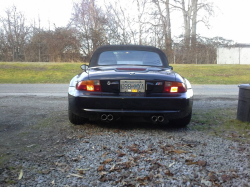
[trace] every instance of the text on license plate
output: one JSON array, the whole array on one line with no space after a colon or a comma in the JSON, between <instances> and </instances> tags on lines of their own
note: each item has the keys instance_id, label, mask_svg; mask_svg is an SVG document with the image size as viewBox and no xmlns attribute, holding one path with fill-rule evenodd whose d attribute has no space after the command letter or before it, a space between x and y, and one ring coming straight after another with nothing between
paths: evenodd
<instances>
[{"instance_id":1,"label":"text on license plate","mask_svg":"<svg viewBox=\"0 0 250 187\"><path fill-rule=\"evenodd\" d=\"M145 92L145 80L121 80L120 83L120 92Z\"/></svg>"}]
</instances>

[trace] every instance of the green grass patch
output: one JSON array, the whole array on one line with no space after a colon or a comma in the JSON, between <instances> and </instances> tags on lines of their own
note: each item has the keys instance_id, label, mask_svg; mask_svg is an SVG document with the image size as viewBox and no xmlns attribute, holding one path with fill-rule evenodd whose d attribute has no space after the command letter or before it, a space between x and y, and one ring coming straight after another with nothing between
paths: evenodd
<instances>
[{"instance_id":1,"label":"green grass patch","mask_svg":"<svg viewBox=\"0 0 250 187\"><path fill-rule=\"evenodd\" d=\"M77 74L81 73L82 71L80 67L81 63L16 63L10 62L12 63L0 63L0 83L69 83L70 80Z\"/></svg>"},{"instance_id":2,"label":"green grass patch","mask_svg":"<svg viewBox=\"0 0 250 187\"><path fill-rule=\"evenodd\" d=\"M6 154L2 155L0 155L0 167L2 167L2 165L8 161L10 156Z\"/></svg>"},{"instance_id":3,"label":"green grass patch","mask_svg":"<svg viewBox=\"0 0 250 187\"><path fill-rule=\"evenodd\" d=\"M0 62L0 83L68 83L74 76L82 71L80 67L81 63L32 63L27 62L23 63L17 62ZM173 65L175 71L185 77L193 84L238 84L249 83L250 79L249 80L250 65L197 65L191 64L185 65L183 64Z\"/></svg>"},{"instance_id":4,"label":"green grass patch","mask_svg":"<svg viewBox=\"0 0 250 187\"><path fill-rule=\"evenodd\" d=\"M250 81L249 75L250 69L250 65L216 65L218 64L212 65L198 65L190 64L186 65L182 64L177 64L179 65L171 65L174 67L174 71L175 71L179 73L186 78L192 83L190 84L238 84L249 83Z\"/></svg>"},{"instance_id":5,"label":"green grass patch","mask_svg":"<svg viewBox=\"0 0 250 187\"><path fill-rule=\"evenodd\" d=\"M207 111L203 111L195 112L192 118L192 123L190 126L191 129L193 129L201 131L205 131L211 134L223 137L226 137L227 139L231 139L243 142L246 142L250 143L250 123L246 122L242 122L236 119L236 116L237 112L235 108L228 108L226 109L218 109Z\"/></svg>"}]
</instances>

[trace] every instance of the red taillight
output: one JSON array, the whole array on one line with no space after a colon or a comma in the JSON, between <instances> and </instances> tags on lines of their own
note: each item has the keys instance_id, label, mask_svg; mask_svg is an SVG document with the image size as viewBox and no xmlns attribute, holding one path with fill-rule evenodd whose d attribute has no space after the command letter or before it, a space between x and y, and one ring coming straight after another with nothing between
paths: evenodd
<instances>
[{"instance_id":1,"label":"red taillight","mask_svg":"<svg viewBox=\"0 0 250 187\"><path fill-rule=\"evenodd\" d=\"M168 82L166 81L164 85L164 92L167 93L185 93L187 91L186 87L184 83L176 82Z\"/></svg>"},{"instance_id":2,"label":"red taillight","mask_svg":"<svg viewBox=\"0 0 250 187\"><path fill-rule=\"evenodd\" d=\"M85 80L87 81L82 81L78 83L77 82L76 88L77 90L81 90L93 92L95 91L96 92L101 92L101 85L99 80Z\"/></svg>"}]
</instances>

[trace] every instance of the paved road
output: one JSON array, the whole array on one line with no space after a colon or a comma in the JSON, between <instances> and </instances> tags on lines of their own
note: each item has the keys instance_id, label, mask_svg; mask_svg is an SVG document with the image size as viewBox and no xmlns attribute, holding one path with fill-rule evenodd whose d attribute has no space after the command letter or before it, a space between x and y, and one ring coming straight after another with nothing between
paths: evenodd
<instances>
[{"instance_id":1,"label":"paved road","mask_svg":"<svg viewBox=\"0 0 250 187\"><path fill-rule=\"evenodd\" d=\"M10 95L15 96L19 96L32 95L44 97L49 96L64 97L68 96L67 95L68 84L0 84L0 97ZM221 98L237 98L239 90L238 85L193 85L194 94L196 98L212 97Z\"/></svg>"}]
</instances>

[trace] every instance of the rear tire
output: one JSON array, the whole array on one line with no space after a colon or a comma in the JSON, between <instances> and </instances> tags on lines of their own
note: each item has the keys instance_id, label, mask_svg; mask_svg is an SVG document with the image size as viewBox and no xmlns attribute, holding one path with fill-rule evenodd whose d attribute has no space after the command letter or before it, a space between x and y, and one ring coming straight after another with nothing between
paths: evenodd
<instances>
[{"instance_id":1,"label":"rear tire","mask_svg":"<svg viewBox=\"0 0 250 187\"><path fill-rule=\"evenodd\" d=\"M179 128L184 128L185 127L190 123L192 115L192 111L188 116L185 117L180 119L172 120L170 121L173 126Z\"/></svg>"},{"instance_id":2,"label":"rear tire","mask_svg":"<svg viewBox=\"0 0 250 187\"><path fill-rule=\"evenodd\" d=\"M77 115L73 113L69 110L68 109L68 114L69 120L72 124L77 125L83 124L87 122L89 120L86 118L84 118Z\"/></svg>"}]
</instances>

